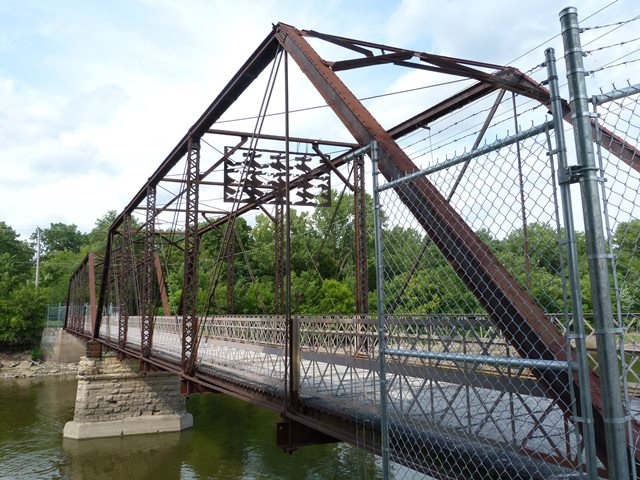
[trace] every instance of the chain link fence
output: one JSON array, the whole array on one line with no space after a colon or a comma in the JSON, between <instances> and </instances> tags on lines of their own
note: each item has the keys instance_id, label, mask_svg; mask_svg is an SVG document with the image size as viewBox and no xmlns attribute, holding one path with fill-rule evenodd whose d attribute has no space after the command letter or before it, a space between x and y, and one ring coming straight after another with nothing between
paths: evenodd
<instances>
[{"instance_id":1,"label":"chain link fence","mask_svg":"<svg viewBox=\"0 0 640 480\"><path fill-rule=\"evenodd\" d=\"M640 361L638 355L640 319L640 153L637 149L640 132L640 86L633 85L591 97L592 112L582 113L574 97L579 97L570 77L581 67L568 55L567 68L572 105L560 101L553 50L546 51L553 123L540 118L533 128L509 136L386 183L378 176L376 159L373 167L378 273L382 426L385 478L412 479L431 475L440 478L635 478L640 407ZM569 8L563 12L565 47L579 55L571 30L578 31ZM573 120L577 147L566 147L564 132ZM598 250L598 220L602 220L603 251ZM585 159L594 140L595 166Z\"/></svg>"},{"instance_id":2,"label":"chain link fence","mask_svg":"<svg viewBox=\"0 0 640 480\"><path fill-rule=\"evenodd\" d=\"M638 439L633 434L640 416L640 205L640 152L636 149L640 139L640 84L591 97L591 102L595 118L596 156L599 170L602 176L601 190L603 215L608 250L611 260L611 286L615 328L618 335L618 359L621 375L620 380L624 390L626 414L630 416L629 431L634 455L638 448ZM599 358L595 348L596 340L593 330L588 338L590 363L599 371ZM603 134L603 130L614 132L615 138L609 138Z\"/></svg>"},{"instance_id":3,"label":"chain link fence","mask_svg":"<svg viewBox=\"0 0 640 480\"><path fill-rule=\"evenodd\" d=\"M528 478L547 478L581 462L581 437L573 421L576 400L554 390L554 382L566 382L569 360L551 361L540 354L538 334L514 312L492 307L497 298L495 288L501 289L506 301L535 316L544 311L548 328L556 329L554 349L562 351L562 326L566 287L559 241L560 230L553 160L549 155L549 124L482 148L483 153L456 157L426 170L419 178L428 180L448 202L468 229L459 232L456 241L443 242L437 232L429 236L428 229L447 228L439 225L423 226L418 217L430 206L414 192L416 179L400 179L380 186L377 193L381 229L385 338L386 404L391 459L425 473L437 474L428 467L451 463L446 469L479 479L497 473L502 477L513 471ZM466 271L455 259L465 255L470 266L477 257L491 267ZM398 467L394 478L421 478L413 471Z\"/></svg>"}]
</instances>

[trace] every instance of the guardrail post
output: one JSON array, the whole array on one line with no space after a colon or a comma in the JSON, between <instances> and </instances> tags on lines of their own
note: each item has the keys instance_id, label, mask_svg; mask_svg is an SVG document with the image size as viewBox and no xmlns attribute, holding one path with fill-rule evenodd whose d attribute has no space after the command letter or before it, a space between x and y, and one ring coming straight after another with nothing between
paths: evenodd
<instances>
[{"instance_id":1,"label":"guardrail post","mask_svg":"<svg viewBox=\"0 0 640 480\"><path fill-rule=\"evenodd\" d=\"M568 177L579 180L581 192L594 318L603 402L603 410L609 479L628 479L629 473L625 425L627 421L622 403L619 365L617 355L616 335L617 331L614 327L608 264L609 257L606 250L599 189L600 173L596 165L592 139L592 130L588 107L588 101L577 12L574 7L567 7L560 12L560 19L564 48L578 165L569 167L564 173Z\"/></svg>"}]
</instances>

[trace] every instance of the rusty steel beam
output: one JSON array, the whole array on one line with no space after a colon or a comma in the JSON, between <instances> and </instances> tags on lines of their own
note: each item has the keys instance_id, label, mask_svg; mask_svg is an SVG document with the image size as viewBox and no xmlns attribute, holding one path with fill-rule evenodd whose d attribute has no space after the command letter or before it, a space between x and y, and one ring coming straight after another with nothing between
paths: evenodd
<instances>
[{"instance_id":1,"label":"rusty steel beam","mask_svg":"<svg viewBox=\"0 0 640 480\"><path fill-rule=\"evenodd\" d=\"M242 138L248 138L255 137L259 139L280 141L284 142L286 139L284 136L271 134L259 133L254 134L250 133L216 129L210 129L206 133L212 134L230 136L239 136ZM314 139L302 137L295 137L291 136L288 141L292 142L315 145L320 145L350 148L356 148L358 145L351 142L329 141L331 140Z\"/></svg>"},{"instance_id":2,"label":"rusty steel beam","mask_svg":"<svg viewBox=\"0 0 640 480\"><path fill-rule=\"evenodd\" d=\"M102 317L106 302L107 288L109 284L109 279L111 263L111 253L113 238L113 234L110 230L107 235L101 278L100 289L97 301L95 320L92 325L93 329L93 338L97 338L99 335Z\"/></svg>"},{"instance_id":3,"label":"rusty steel beam","mask_svg":"<svg viewBox=\"0 0 640 480\"><path fill-rule=\"evenodd\" d=\"M413 52L409 51L400 51L402 52L397 52L375 56L367 56L360 58L330 62L328 64L334 72L347 70L377 65L387 64L409 59L413 57Z\"/></svg>"},{"instance_id":4,"label":"rusty steel beam","mask_svg":"<svg viewBox=\"0 0 640 480\"><path fill-rule=\"evenodd\" d=\"M178 143L148 180L151 185L156 185L177 163L187 153L189 137L200 138L221 116L259 75L263 70L275 57L279 44L271 31L254 52L195 123ZM115 220L111 227L113 231L122 223L126 214L131 212L146 198L146 184L132 199L124 210Z\"/></svg>"},{"instance_id":5,"label":"rusty steel beam","mask_svg":"<svg viewBox=\"0 0 640 480\"><path fill-rule=\"evenodd\" d=\"M154 264L158 286L159 291L165 317L166 316L170 316L170 311L164 279L160 258L158 252L154 252Z\"/></svg>"},{"instance_id":6,"label":"rusty steel beam","mask_svg":"<svg viewBox=\"0 0 640 480\"><path fill-rule=\"evenodd\" d=\"M226 282L226 310L227 314L233 314L235 310L235 270L234 266L235 254L235 240L237 232L235 228L235 223L229 223L228 228L233 228L234 232L229 238L226 248L226 265L227 269Z\"/></svg>"},{"instance_id":7,"label":"rusty steel beam","mask_svg":"<svg viewBox=\"0 0 640 480\"><path fill-rule=\"evenodd\" d=\"M441 62L445 62L458 64L462 66L472 66L496 70L508 68L500 65L472 60L425 53L382 44L323 33L311 30L298 30L302 36L319 38L325 41L337 44L346 48L353 47L359 48L361 50L354 50L371 57L373 54L369 49L380 50L384 52L410 52L415 56L423 60L431 60ZM289 28L295 28L291 26L281 23L279 25Z\"/></svg>"},{"instance_id":8,"label":"rusty steel beam","mask_svg":"<svg viewBox=\"0 0 640 480\"><path fill-rule=\"evenodd\" d=\"M285 245L284 198L280 197L275 206L274 220L274 310L276 314L281 314L285 313Z\"/></svg>"},{"instance_id":9,"label":"rusty steel beam","mask_svg":"<svg viewBox=\"0 0 640 480\"><path fill-rule=\"evenodd\" d=\"M354 179L353 184L355 188L353 208L354 216L355 268L356 272L356 314L361 315L365 315L369 313L368 296L368 270L367 247L366 212L365 168L364 161L364 157L355 158L353 171Z\"/></svg>"},{"instance_id":10,"label":"rusty steel beam","mask_svg":"<svg viewBox=\"0 0 640 480\"><path fill-rule=\"evenodd\" d=\"M155 308L154 287L154 266L155 238L156 185L149 183L146 190L147 205L146 212L146 218L144 236L144 242L142 284L142 305L141 338L142 354L144 358L148 358L151 354Z\"/></svg>"},{"instance_id":11,"label":"rusty steel beam","mask_svg":"<svg viewBox=\"0 0 640 480\"><path fill-rule=\"evenodd\" d=\"M182 330L182 343L181 364L183 372L190 374L194 372L197 353L197 341L198 325L197 308L199 240L198 227L198 207L199 187L200 139L190 137L188 143L186 178L187 182L185 200L186 213L185 218L184 253L184 267L183 288L181 302L181 312L183 317Z\"/></svg>"},{"instance_id":12,"label":"rusty steel beam","mask_svg":"<svg viewBox=\"0 0 640 480\"><path fill-rule=\"evenodd\" d=\"M523 358L567 360L565 339L536 302L511 275L476 234L428 179L420 177L412 182L395 187L395 192L415 217L458 275L490 315L493 321ZM398 145L311 47L297 29L280 23L276 30L276 35L281 44L316 88L360 145L376 141L382 151L379 170L389 180L399 178L418 169ZM534 373L548 393L555 398L562 409L571 413L572 402L567 386L570 381L576 391L582 388L575 377L569 378L567 374L538 369ZM596 431L602 433L604 424L602 398L597 377L591 371L593 408ZM607 460L604 451L604 435L598 435L599 455L605 466Z\"/></svg>"},{"instance_id":13,"label":"rusty steel beam","mask_svg":"<svg viewBox=\"0 0 640 480\"><path fill-rule=\"evenodd\" d=\"M129 310L129 296L131 283L128 275L133 272L133 253L131 250L133 242L131 235L131 216L127 215L124 220L122 236L123 247L120 250L119 254L120 268L118 272L119 309L118 328L118 344L122 349L126 346L128 330Z\"/></svg>"}]
</instances>

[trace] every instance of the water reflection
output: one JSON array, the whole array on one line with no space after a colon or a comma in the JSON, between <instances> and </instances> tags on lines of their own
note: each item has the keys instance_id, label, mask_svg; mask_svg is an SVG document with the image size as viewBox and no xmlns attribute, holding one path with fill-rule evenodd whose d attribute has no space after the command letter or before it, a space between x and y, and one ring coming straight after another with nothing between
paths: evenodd
<instances>
[{"instance_id":1,"label":"water reflection","mask_svg":"<svg viewBox=\"0 0 640 480\"><path fill-rule=\"evenodd\" d=\"M0 380L0 478L53 479L178 479L302 479L313 480L328 479L381 478L379 461L373 456L346 444L330 444L303 448L289 456L275 446L275 425L278 420L277 414L223 395L197 395L188 399L188 409L194 416L194 429L180 433L76 441L62 438L61 432L65 422L73 418L76 381L49 379Z\"/></svg>"}]
</instances>

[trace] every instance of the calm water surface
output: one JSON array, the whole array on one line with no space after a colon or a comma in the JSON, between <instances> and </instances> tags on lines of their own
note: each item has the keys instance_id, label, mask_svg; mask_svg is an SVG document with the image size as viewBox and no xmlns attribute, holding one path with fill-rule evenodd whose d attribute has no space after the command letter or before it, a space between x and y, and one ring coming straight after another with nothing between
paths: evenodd
<instances>
[{"instance_id":1,"label":"calm water surface","mask_svg":"<svg viewBox=\"0 0 640 480\"><path fill-rule=\"evenodd\" d=\"M194 416L194 429L180 433L78 441L61 439L64 422L72 419L75 399L76 383L73 379L41 378L37 379L0 379L0 479L7 479L191 479L337 479L381 479L379 461L373 456L346 444L333 444L303 448L289 456L275 446L275 425L278 419L276 414L224 395L197 395L188 399L188 409Z\"/></svg>"}]
</instances>

